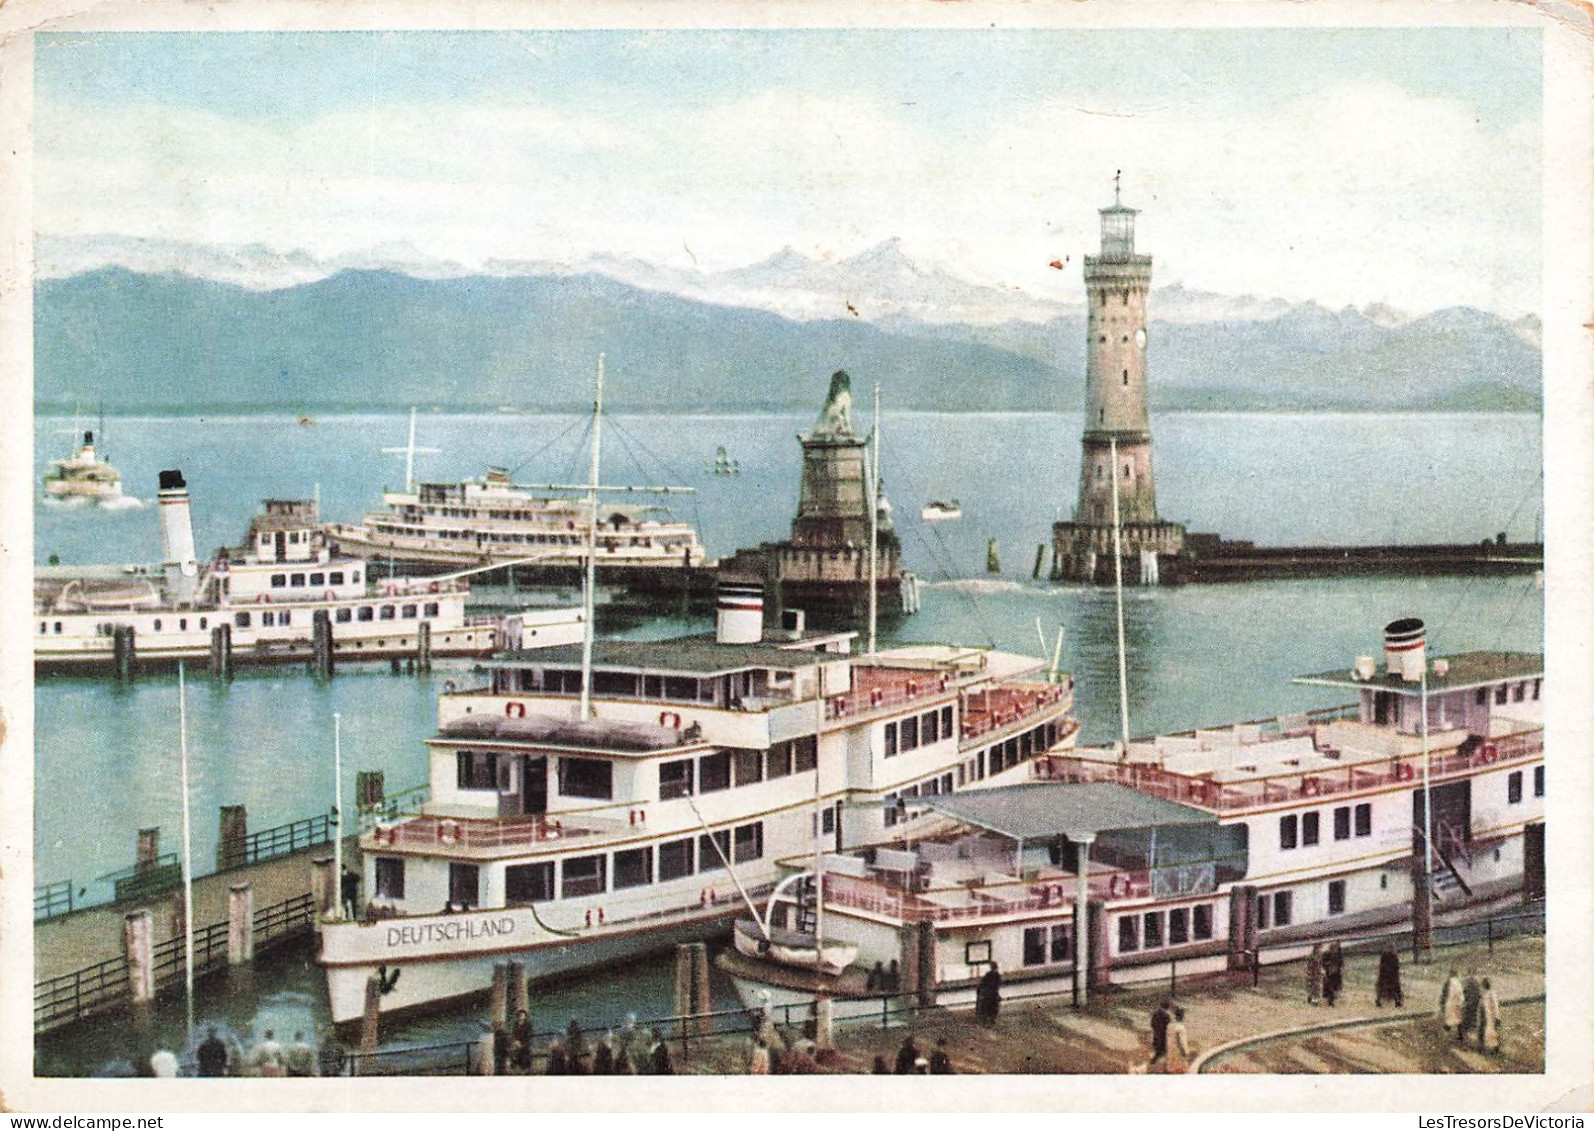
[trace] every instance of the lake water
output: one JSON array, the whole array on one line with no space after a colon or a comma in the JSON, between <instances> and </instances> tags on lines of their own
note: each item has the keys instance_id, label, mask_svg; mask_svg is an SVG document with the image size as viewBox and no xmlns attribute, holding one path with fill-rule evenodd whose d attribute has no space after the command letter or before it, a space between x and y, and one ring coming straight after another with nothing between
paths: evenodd
<instances>
[{"instance_id":1,"label":"lake water","mask_svg":"<svg viewBox=\"0 0 1594 1131\"><path fill-rule=\"evenodd\" d=\"M1540 512L1540 420L1533 416L1309 416L1170 414L1155 423L1160 511L1191 526L1269 544L1332 544L1534 538ZM886 415L883 465L909 568L927 580L921 613L886 624L882 638L989 644L1035 654L1064 626L1063 666L1074 673L1086 740L1109 740L1118 730L1114 609L1111 591L1028 581L1036 547L1071 506L1078 476L1079 415ZM1433 650L1542 649L1543 596L1530 577L1331 579L1129 590L1125 609L1131 730L1139 734L1256 718L1338 702L1334 692L1290 686L1289 676L1342 665L1378 649L1380 626L1401 614L1425 618ZM426 677L392 676L382 667L349 665L325 683L292 671L245 669L227 686L196 674L188 690L195 860L213 859L219 806L244 804L256 830L326 811L330 803L331 718L341 713L345 769L383 769L390 792L422 782L441 682L470 680L469 665L449 664ZM159 826L163 851L180 847L175 678L166 674L121 687L103 680L55 676L36 685L35 881L72 879L81 886L132 862L137 828ZM130 493L152 498L157 470L180 466L188 478L200 551L239 539L260 498L320 495L324 518L353 520L402 476L402 460L379 449L403 443L406 420L386 415L325 418L303 425L286 418L112 419L107 448ZM699 491L674 511L697 524L712 555L785 535L795 507L799 459L794 435L811 416L633 417L605 421L606 482L687 483ZM523 482L584 479L584 423L567 417L422 416L418 442L444 452L417 458L420 478L456 479L495 464L516 467ZM154 508L106 513L39 505L34 556L71 563L160 560ZM622 979L563 986L546 1008L596 1021L669 1010L669 965L631 968ZM288 962L275 983L263 974L256 1012L288 1030L325 1021L315 970ZM47 1046L59 1071L95 1072L113 1065L112 1050L69 1038ZM402 1041L439 1040L477 1031L478 1011L420 1021L393 1034ZM670 616L622 626L625 635L657 637L709 628L709 621ZM70 420L39 419L38 470L67 447ZM924 500L959 498L965 519L931 527L917 520ZM740 476L710 476L704 467L720 444L741 466ZM983 571L987 538L998 539L1005 572L990 578ZM219 995L215 1014L232 1028L248 1027Z\"/></svg>"}]
</instances>

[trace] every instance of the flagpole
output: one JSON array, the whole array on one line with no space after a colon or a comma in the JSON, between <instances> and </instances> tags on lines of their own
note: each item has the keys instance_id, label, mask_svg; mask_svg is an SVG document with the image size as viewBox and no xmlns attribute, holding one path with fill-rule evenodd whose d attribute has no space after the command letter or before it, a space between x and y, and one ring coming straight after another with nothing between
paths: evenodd
<instances>
[{"instance_id":1,"label":"flagpole","mask_svg":"<svg viewBox=\"0 0 1594 1131\"><path fill-rule=\"evenodd\" d=\"M334 881L336 894L334 920L342 920L345 910L342 896L343 878L343 840L341 822L342 803L341 790L341 714L336 712L333 716L334 724L334 804L332 810L332 832L334 848Z\"/></svg>"},{"instance_id":2,"label":"flagpole","mask_svg":"<svg viewBox=\"0 0 1594 1131\"><path fill-rule=\"evenodd\" d=\"M191 849L191 834L187 737L185 664L178 661L180 769L182 796L182 874L184 894L185 970L185 988L187 1035L191 1037L194 1027L194 936Z\"/></svg>"}]
</instances>

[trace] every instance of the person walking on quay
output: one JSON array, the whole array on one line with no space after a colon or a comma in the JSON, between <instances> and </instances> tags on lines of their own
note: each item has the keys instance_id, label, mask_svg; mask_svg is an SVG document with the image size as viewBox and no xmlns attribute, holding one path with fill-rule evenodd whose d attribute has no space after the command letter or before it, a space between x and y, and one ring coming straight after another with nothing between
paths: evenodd
<instances>
[{"instance_id":1,"label":"person walking on quay","mask_svg":"<svg viewBox=\"0 0 1594 1131\"><path fill-rule=\"evenodd\" d=\"M585 1061L588 1051L581 1026L573 1016L567 1026L566 1041L566 1053L569 1064L569 1072L573 1075L587 1075L587 1067Z\"/></svg>"},{"instance_id":2,"label":"person walking on quay","mask_svg":"<svg viewBox=\"0 0 1594 1131\"><path fill-rule=\"evenodd\" d=\"M1438 1009L1439 1016L1447 1032L1456 1032L1462 1021L1464 988L1456 968L1452 968L1441 990Z\"/></svg>"},{"instance_id":3,"label":"person walking on quay","mask_svg":"<svg viewBox=\"0 0 1594 1131\"><path fill-rule=\"evenodd\" d=\"M1172 1002L1165 999L1151 1015L1150 1024L1152 1040L1152 1054L1148 1066L1159 1065L1165 1061L1168 1051L1168 1033L1172 1019Z\"/></svg>"},{"instance_id":4,"label":"person walking on quay","mask_svg":"<svg viewBox=\"0 0 1594 1131\"><path fill-rule=\"evenodd\" d=\"M566 1075L570 1074L568 1057L563 1042L556 1038L549 1047L547 1064L545 1070L546 1075Z\"/></svg>"},{"instance_id":5,"label":"person walking on quay","mask_svg":"<svg viewBox=\"0 0 1594 1131\"><path fill-rule=\"evenodd\" d=\"M1403 1007L1403 997L1399 957L1392 943L1386 943L1380 954L1375 995L1375 1007L1382 1007L1386 998L1391 1000L1396 1008Z\"/></svg>"},{"instance_id":6,"label":"person walking on quay","mask_svg":"<svg viewBox=\"0 0 1594 1131\"><path fill-rule=\"evenodd\" d=\"M891 1074L885 1059L884 1055L878 1054L874 1057L873 1063L870 1074L881 1075Z\"/></svg>"},{"instance_id":7,"label":"person walking on quay","mask_svg":"<svg viewBox=\"0 0 1594 1131\"><path fill-rule=\"evenodd\" d=\"M220 1040L214 1027L209 1027L207 1037L198 1047L196 1055L199 1077L221 1077L227 1075L228 1052L224 1043Z\"/></svg>"},{"instance_id":8,"label":"person walking on quay","mask_svg":"<svg viewBox=\"0 0 1594 1131\"><path fill-rule=\"evenodd\" d=\"M1328 1006L1333 1007L1341 993L1343 982L1344 959L1339 944L1336 940L1329 945L1323 956L1323 995Z\"/></svg>"},{"instance_id":9,"label":"person walking on quay","mask_svg":"<svg viewBox=\"0 0 1594 1131\"><path fill-rule=\"evenodd\" d=\"M866 980L866 991L873 993L878 992L884 992L885 986L886 974L883 962L877 960L873 968L868 974Z\"/></svg>"},{"instance_id":10,"label":"person walking on quay","mask_svg":"<svg viewBox=\"0 0 1594 1131\"><path fill-rule=\"evenodd\" d=\"M1476 972L1471 971L1463 987L1462 1006L1462 1016L1457 1036L1458 1043L1464 1042L1466 1036L1476 1028L1481 1030L1481 1021L1480 1012L1482 993L1482 988Z\"/></svg>"},{"instance_id":11,"label":"person walking on quay","mask_svg":"<svg viewBox=\"0 0 1594 1131\"><path fill-rule=\"evenodd\" d=\"M980 980L976 992L976 1014L981 1023L987 1027L995 1027L1000 1008L1001 975L998 967L993 963Z\"/></svg>"},{"instance_id":12,"label":"person walking on quay","mask_svg":"<svg viewBox=\"0 0 1594 1131\"><path fill-rule=\"evenodd\" d=\"M593 1058L592 1075L614 1075L614 1062L612 1044L606 1040L601 1040L595 1043Z\"/></svg>"},{"instance_id":13,"label":"person walking on quay","mask_svg":"<svg viewBox=\"0 0 1594 1131\"><path fill-rule=\"evenodd\" d=\"M1316 1005L1323 992L1323 964L1322 943L1315 943L1312 947L1307 962L1308 1004Z\"/></svg>"},{"instance_id":14,"label":"person walking on quay","mask_svg":"<svg viewBox=\"0 0 1594 1131\"><path fill-rule=\"evenodd\" d=\"M674 1071L667 1044L661 1040L654 1045L652 1052L652 1069L654 1075L673 1075Z\"/></svg>"},{"instance_id":15,"label":"person walking on quay","mask_svg":"<svg viewBox=\"0 0 1594 1131\"><path fill-rule=\"evenodd\" d=\"M283 1058L286 1074L291 1077L311 1077L316 1075L317 1056L315 1050L305 1039L302 1031L295 1031L293 1042L284 1051Z\"/></svg>"},{"instance_id":16,"label":"person walking on quay","mask_svg":"<svg viewBox=\"0 0 1594 1131\"><path fill-rule=\"evenodd\" d=\"M1496 1052L1500 1050L1499 1028L1500 1024L1500 1007L1490 979L1486 977L1481 980L1479 1007L1479 1023L1478 1027L1480 1051Z\"/></svg>"},{"instance_id":17,"label":"person walking on quay","mask_svg":"<svg viewBox=\"0 0 1594 1131\"><path fill-rule=\"evenodd\" d=\"M955 1073L946 1049L946 1038L937 1039L936 1047L929 1060L929 1068L930 1074L944 1075Z\"/></svg>"},{"instance_id":18,"label":"person walking on quay","mask_svg":"<svg viewBox=\"0 0 1594 1131\"><path fill-rule=\"evenodd\" d=\"M266 1029L262 1039L251 1051L249 1061L252 1075L264 1077L279 1077L284 1075L281 1044L275 1040L273 1029Z\"/></svg>"},{"instance_id":19,"label":"person walking on quay","mask_svg":"<svg viewBox=\"0 0 1594 1131\"><path fill-rule=\"evenodd\" d=\"M911 1034L904 1041L897 1054L895 1064L895 1074L904 1075L913 1073L913 1066L920 1054Z\"/></svg>"},{"instance_id":20,"label":"person walking on quay","mask_svg":"<svg viewBox=\"0 0 1594 1131\"><path fill-rule=\"evenodd\" d=\"M360 884L360 875L345 866L340 882L340 890L342 907L346 918L353 919L357 918L358 899Z\"/></svg>"},{"instance_id":21,"label":"person walking on quay","mask_svg":"<svg viewBox=\"0 0 1594 1131\"><path fill-rule=\"evenodd\" d=\"M1185 1074L1188 1070L1190 1052L1184 1022L1185 1013L1182 1007L1175 1006L1172 1011L1172 1015L1165 1032L1165 1055L1163 1061L1163 1072L1167 1074Z\"/></svg>"},{"instance_id":22,"label":"person walking on quay","mask_svg":"<svg viewBox=\"0 0 1594 1131\"><path fill-rule=\"evenodd\" d=\"M512 1048L515 1067L521 1073L529 1073L532 1065L532 1031L528 1010L518 1010L512 1036Z\"/></svg>"}]
</instances>

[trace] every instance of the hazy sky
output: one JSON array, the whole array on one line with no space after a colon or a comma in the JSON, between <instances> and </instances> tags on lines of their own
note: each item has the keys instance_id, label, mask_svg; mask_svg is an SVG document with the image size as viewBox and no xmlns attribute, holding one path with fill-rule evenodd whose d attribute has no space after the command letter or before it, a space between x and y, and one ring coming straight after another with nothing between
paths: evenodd
<instances>
[{"instance_id":1,"label":"hazy sky","mask_svg":"<svg viewBox=\"0 0 1594 1131\"><path fill-rule=\"evenodd\" d=\"M911 256L976 280L1076 298L1076 271L1060 278L1046 262L1094 248L1097 208L1110 201L1113 171L1123 169L1125 202L1142 209L1139 245L1155 256L1158 282L1337 304L1382 301L1416 311L1463 303L1512 314L1539 310L1541 45L1536 30L1455 30L281 33L40 35L36 54L37 231L58 236L113 234L306 250L321 257L391 243L472 265L490 257L579 260L597 252L712 270L753 262L788 244L805 254L844 256L896 235Z\"/></svg>"}]
</instances>

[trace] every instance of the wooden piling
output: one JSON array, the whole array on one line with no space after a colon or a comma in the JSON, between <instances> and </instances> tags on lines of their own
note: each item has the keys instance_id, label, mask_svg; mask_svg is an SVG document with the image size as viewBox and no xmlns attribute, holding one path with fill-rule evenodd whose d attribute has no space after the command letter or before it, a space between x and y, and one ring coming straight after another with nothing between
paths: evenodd
<instances>
[{"instance_id":1,"label":"wooden piling","mask_svg":"<svg viewBox=\"0 0 1594 1131\"><path fill-rule=\"evenodd\" d=\"M254 956L254 940L253 935L254 903L251 883L230 885L228 901L228 966L246 965L252 963Z\"/></svg>"},{"instance_id":2,"label":"wooden piling","mask_svg":"<svg viewBox=\"0 0 1594 1131\"><path fill-rule=\"evenodd\" d=\"M1044 542L1037 546L1032 574L1032 580L1039 580L1041 575L1045 560L1045 556L1046 546Z\"/></svg>"},{"instance_id":3,"label":"wooden piling","mask_svg":"<svg viewBox=\"0 0 1594 1131\"><path fill-rule=\"evenodd\" d=\"M704 942L678 944L675 987L675 1012L683 1018L692 1017L681 1022L681 1033L683 1037L700 1035L706 1032L706 1021L700 1016L709 1012L709 977L707 947Z\"/></svg>"},{"instance_id":4,"label":"wooden piling","mask_svg":"<svg viewBox=\"0 0 1594 1131\"><path fill-rule=\"evenodd\" d=\"M113 661L116 679L121 682L129 682L135 677L136 649L135 631L132 626L120 625L113 627Z\"/></svg>"},{"instance_id":5,"label":"wooden piling","mask_svg":"<svg viewBox=\"0 0 1594 1131\"><path fill-rule=\"evenodd\" d=\"M312 670L315 675L322 678L330 678L334 673L332 626L329 610L322 609L314 611L312 618Z\"/></svg>"},{"instance_id":6,"label":"wooden piling","mask_svg":"<svg viewBox=\"0 0 1594 1131\"><path fill-rule=\"evenodd\" d=\"M159 827L138 829L135 862L136 871L142 872L150 870L158 866L159 858Z\"/></svg>"},{"instance_id":7,"label":"wooden piling","mask_svg":"<svg viewBox=\"0 0 1594 1131\"><path fill-rule=\"evenodd\" d=\"M489 1024L508 1028L507 1016L509 1007L508 987L509 983L509 963L496 963L494 967L490 993L489 1012Z\"/></svg>"},{"instance_id":8,"label":"wooden piling","mask_svg":"<svg viewBox=\"0 0 1594 1131\"><path fill-rule=\"evenodd\" d=\"M123 928L123 940L130 994L135 1005L153 1001L155 991L155 974L153 962L153 914L147 907L125 914Z\"/></svg>"},{"instance_id":9,"label":"wooden piling","mask_svg":"<svg viewBox=\"0 0 1594 1131\"><path fill-rule=\"evenodd\" d=\"M417 629L417 653L416 660L417 670L422 673L430 672L432 668L432 627L429 621L421 621Z\"/></svg>"},{"instance_id":10,"label":"wooden piling","mask_svg":"<svg viewBox=\"0 0 1594 1131\"><path fill-rule=\"evenodd\" d=\"M507 970L508 996L508 1012L506 1020L511 1024L518 1018L521 1011L526 1011L529 1017L529 990L524 963L513 960L508 963Z\"/></svg>"},{"instance_id":11,"label":"wooden piling","mask_svg":"<svg viewBox=\"0 0 1594 1131\"><path fill-rule=\"evenodd\" d=\"M241 805L220 806L216 865L218 872L248 864L248 827L246 807Z\"/></svg>"},{"instance_id":12,"label":"wooden piling","mask_svg":"<svg viewBox=\"0 0 1594 1131\"><path fill-rule=\"evenodd\" d=\"M987 549L987 572L993 574L1000 573L1000 567L997 538L989 538Z\"/></svg>"},{"instance_id":13,"label":"wooden piling","mask_svg":"<svg viewBox=\"0 0 1594 1131\"><path fill-rule=\"evenodd\" d=\"M363 1054L374 1054L379 1046L381 979L378 974L374 973L368 977L365 987L364 1002L359 1050Z\"/></svg>"},{"instance_id":14,"label":"wooden piling","mask_svg":"<svg viewBox=\"0 0 1594 1131\"><path fill-rule=\"evenodd\" d=\"M223 622L211 628L210 665L210 674L215 678L230 681L234 675L234 665L232 651L232 626Z\"/></svg>"},{"instance_id":15,"label":"wooden piling","mask_svg":"<svg viewBox=\"0 0 1594 1131\"><path fill-rule=\"evenodd\" d=\"M825 994L820 994L816 1000L815 1017L816 1026L815 1039L816 1048L823 1050L833 1048L834 1015L832 998Z\"/></svg>"}]
</instances>

